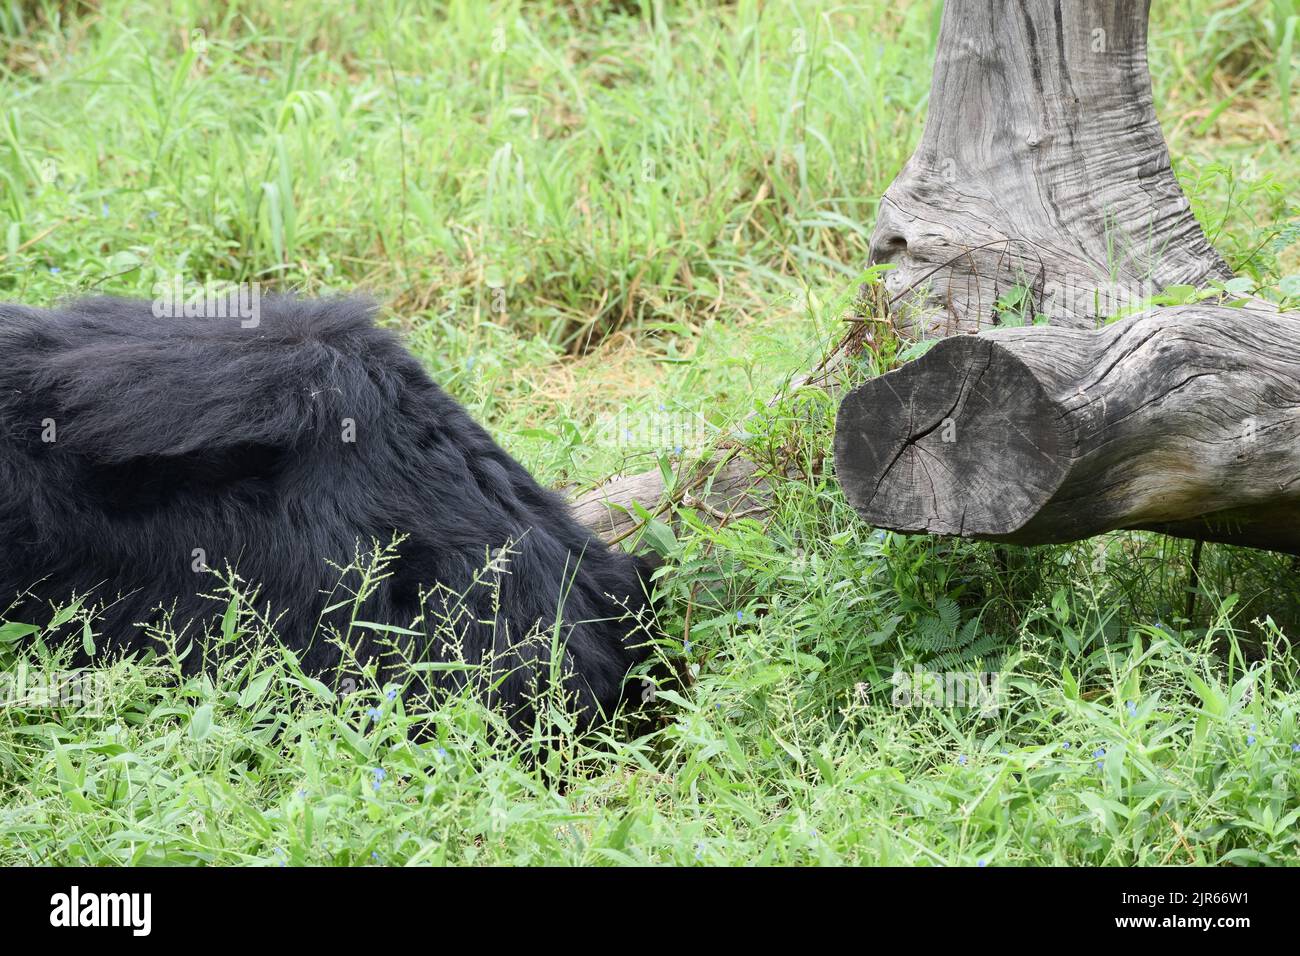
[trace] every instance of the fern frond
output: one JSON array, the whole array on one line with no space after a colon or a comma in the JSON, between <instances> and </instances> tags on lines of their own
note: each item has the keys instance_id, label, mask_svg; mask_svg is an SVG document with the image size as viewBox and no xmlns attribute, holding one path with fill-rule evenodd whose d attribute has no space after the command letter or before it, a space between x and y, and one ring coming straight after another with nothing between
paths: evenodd
<instances>
[{"instance_id":1,"label":"fern frond","mask_svg":"<svg viewBox=\"0 0 1300 956\"><path fill-rule=\"evenodd\" d=\"M960 609L956 601L946 595L936 600L936 611L948 632L955 632L960 624Z\"/></svg>"}]
</instances>

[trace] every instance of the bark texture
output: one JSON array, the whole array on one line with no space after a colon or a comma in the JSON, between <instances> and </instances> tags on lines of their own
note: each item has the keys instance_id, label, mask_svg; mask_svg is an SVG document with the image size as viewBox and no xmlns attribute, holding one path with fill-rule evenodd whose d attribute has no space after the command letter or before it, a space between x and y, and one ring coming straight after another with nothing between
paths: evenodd
<instances>
[{"instance_id":1,"label":"bark texture","mask_svg":"<svg viewBox=\"0 0 1300 956\"><path fill-rule=\"evenodd\" d=\"M1017 287L1030 290L1030 310L1049 314L1053 325L1096 328L1097 320L1173 284L1199 285L1231 274L1205 237L1171 169L1167 147L1155 114L1146 51L1149 0L946 0L925 127L919 147L883 197L872 242L871 261L897 263L885 280L889 292L907 304L916 325L933 335L997 325L997 299Z\"/></svg>"},{"instance_id":2,"label":"bark texture","mask_svg":"<svg viewBox=\"0 0 1300 956\"><path fill-rule=\"evenodd\" d=\"M616 477L575 499L570 507L574 517L607 542L619 541L635 532L642 523L632 507L636 504L653 514L662 510L670 499L661 473L658 468L641 473ZM696 509L706 521L720 522L732 518L766 510L769 500L768 483L755 463L740 457L732 457L718 463L716 467L701 469L695 481L689 483L680 498L682 504Z\"/></svg>"},{"instance_id":3,"label":"bark texture","mask_svg":"<svg viewBox=\"0 0 1300 956\"><path fill-rule=\"evenodd\" d=\"M856 388L844 400L837 415L836 470L849 502L874 526L905 532L925 532L1031 544L1071 541L1114 529L1135 528L1300 554L1300 319L1255 309L1197 305L1159 310L1097 330L1018 328L945 338L916 361Z\"/></svg>"}]
</instances>

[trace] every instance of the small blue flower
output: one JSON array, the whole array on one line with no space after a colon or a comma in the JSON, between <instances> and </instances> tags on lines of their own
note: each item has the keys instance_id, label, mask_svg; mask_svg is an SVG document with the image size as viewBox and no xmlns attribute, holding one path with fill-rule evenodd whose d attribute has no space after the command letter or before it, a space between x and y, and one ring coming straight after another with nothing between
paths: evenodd
<instances>
[{"instance_id":1,"label":"small blue flower","mask_svg":"<svg viewBox=\"0 0 1300 956\"><path fill-rule=\"evenodd\" d=\"M957 761L960 766L966 766L968 762L968 757L964 754L962 754L957 757Z\"/></svg>"},{"instance_id":2,"label":"small blue flower","mask_svg":"<svg viewBox=\"0 0 1300 956\"><path fill-rule=\"evenodd\" d=\"M51 266L48 271L52 274L59 274L62 270L58 267Z\"/></svg>"},{"instance_id":3,"label":"small blue flower","mask_svg":"<svg viewBox=\"0 0 1300 956\"><path fill-rule=\"evenodd\" d=\"M1292 753L1300 753L1300 742L1290 744Z\"/></svg>"},{"instance_id":4,"label":"small blue flower","mask_svg":"<svg viewBox=\"0 0 1300 956\"><path fill-rule=\"evenodd\" d=\"M1137 707L1135 703L1129 700L1125 705L1128 713L1130 717L1135 717L1137 714Z\"/></svg>"},{"instance_id":5,"label":"small blue flower","mask_svg":"<svg viewBox=\"0 0 1300 956\"><path fill-rule=\"evenodd\" d=\"M386 696L389 701L395 700L397 693L395 689L391 689L387 692Z\"/></svg>"},{"instance_id":6,"label":"small blue flower","mask_svg":"<svg viewBox=\"0 0 1300 956\"><path fill-rule=\"evenodd\" d=\"M1253 722L1249 725L1249 730L1253 732L1257 729L1257 724Z\"/></svg>"},{"instance_id":7,"label":"small blue flower","mask_svg":"<svg viewBox=\"0 0 1300 956\"><path fill-rule=\"evenodd\" d=\"M440 746L436 748L434 752L440 759L444 759L448 757L448 751L444 748Z\"/></svg>"},{"instance_id":8,"label":"small blue flower","mask_svg":"<svg viewBox=\"0 0 1300 956\"><path fill-rule=\"evenodd\" d=\"M1093 752L1092 757L1099 758L1105 756L1106 752L1104 747L1099 747Z\"/></svg>"},{"instance_id":9,"label":"small blue flower","mask_svg":"<svg viewBox=\"0 0 1300 956\"><path fill-rule=\"evenodd\" d=\"M981 857L977 862L977 866L982 868L987 866L987 861Z\"/></svg>"},{"instance_id":10,"label":"small blue flower","mask_svg":"<svg viewBox=\"0 0 1300 956\"><path fill-rule=\"evenodd\" d=\"M367 712L369 718L377 723L382 715L378 708L370 707Z\"/></svg>"},{"instance_id":11,"label":"small blue flower","mask_svg":"<svg viewBox=\"0 0 1300 956\"><path fill-rule=\"evenodd\" d=\"M1067 741L1061 744L1061 749L1067 750L1071 748L1071 743Z\"/></svg>"},{"instance_id":12,"label":"small blue flower","mask_svg":"<svg viewBox=\"0 0 1300 956\"><path fill-rule=\"evenodd\" d=\"M107 218L109 214L109 208L107 203L101 203L101 215L103 218Z\"/></svg>"},{"instance_id":13,"label":"small blue flower","mask_svg":"<svg viewBox=\"0 0 1300 956\"><path fill-rule=\"evenodd\" d=\"M304 789L300 789L296 792L300 799L306 799L308 795L308 791Z\"/></svg>"},{"instance_id":14,"label":"small blue flower","mask_svg":"<svg viewBox=\"0 0 1300 956\"><path fill-rule=\"evenodd\" d=\"M1096 765L1098 769L1104 769L1104 761L1100 760L1096 760Z\"/></svg>"},{"instance_id":15,"label":"small blue flower","mask_svg":"<svg viewBox=\"0 0 1300 956\"><path fill-rule=\"evenodd\" d=\"M738 623L739 622L743 621L744 617L744 611L737 611L736 614Z\"/></svg>"},{"instance_id":16,"label":"small blue flower","mask_svg":"<svg viewBox=\"0 0 1300 956\"><path fill-rule=\"evenodd\" d=\"M376 850L371 852L371 857L374 861L379 862L380 860L379 856Z\"/></svg>"},{"instance_id":17,"label":"small blue flower","mask_svg":"<svg viewBox=\"0 0 1300 956\"><path fill-rule=\"evenodd\" d=\"M1253 746L1256 742L1257 738L1252 734L1247 736L1246 741L1248 746Z\"/></svg>"}]
</instances>

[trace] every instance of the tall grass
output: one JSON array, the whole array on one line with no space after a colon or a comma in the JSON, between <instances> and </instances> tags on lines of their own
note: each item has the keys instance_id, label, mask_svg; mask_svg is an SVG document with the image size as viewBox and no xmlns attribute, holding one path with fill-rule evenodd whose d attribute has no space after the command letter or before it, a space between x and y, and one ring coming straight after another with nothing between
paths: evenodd
<instances>
[{"instance_id":1,"label":"tall grass","mask_svg":"<svg viewBox=\"0 0 1300 956\"><path fill-rule=\"evenodd\" d=\"M1127 532L1071 546L1027 550L898 537L861 526L825 468L834 404L785 385L842 334L840 299L862 270L877 199L915 145L926 105L938 3L413 3L69 3L0 1L0 297L36 304L93 290L147 295L160 278L247 280L310 292L370 289L434 375L548 483L589 484L619 470L674 465L691 450L619 440L612 418L670 415L702 442L729 435L761 460L799 461L804 477L779 484L774 515L713 530L684 511L649 537L674 560L661 581L665 652L693 676L693 686L660 694L652 727L619 725L593 743L565 732L562 711L513 738L470 696L412 704L378 683L344 699L307 679L262 623L238 615L219 622L241 646L212 677L184 677L166 640L153 660L110 663L107 705L97 716L62 707L0 706L0 863L708 863L1103 864L1296 862L1300 750L1296 680L1297 574L1291 559L1206 545L1189 616L1190 550L1185 543ZM1159 113L1196 213L1232 264L1275 293L1297 274L1294 0L1247 3L1181 0L1155 5L1150 54ZM899 680L920 668L997 675L1001 694L993 711L902 699ZM48 619L0 624L4 668L58 666L58 650L38 643ZM884 339L847 373L850 381L891 367L897 347Z\"/></svg>"}]
</instances>

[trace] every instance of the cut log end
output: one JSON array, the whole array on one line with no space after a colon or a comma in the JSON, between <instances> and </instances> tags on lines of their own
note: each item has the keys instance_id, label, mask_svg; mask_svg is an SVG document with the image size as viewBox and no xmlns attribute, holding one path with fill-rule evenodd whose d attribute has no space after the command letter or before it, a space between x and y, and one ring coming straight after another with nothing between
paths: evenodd
<instances>
[{"instance_id":1,"label":"cut log end","mask_svg":"<svg viewBox=\"0 0 1300 956\"><path fill-rule=\"evenodd\" d=\"M1285 316L1244 308L1199 304L1152 311L1091 331L1026 326L942 341L918 360L852 391L839 410L836 465L847 498L872 525L890 530L958 535L1031 545L1066 542L1117 529L1141 529L1300 554L1300 324Z\"/></svg>"},{"instance_id":2,"label":"cut log end","mask_svg":"<svg viewBox=\"0 0 1300 956\"><path fill-rule=\"evenodd\" d=\"M1054 494L1067 474L1071 442L1054 404L1023 362L1007 349L984 337L958 336L939 342L921 359L860 386L845 398L836 417L835 458L838 477L850 504L872 525L907 532L993 537L1011 534L1033 517Z\"/></svg>"}]
</instances>

